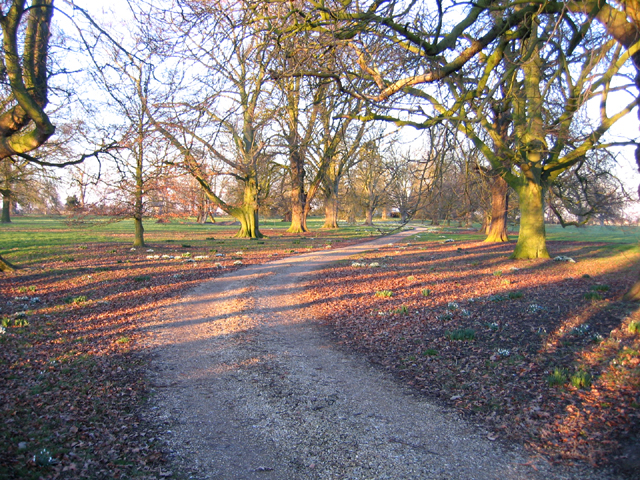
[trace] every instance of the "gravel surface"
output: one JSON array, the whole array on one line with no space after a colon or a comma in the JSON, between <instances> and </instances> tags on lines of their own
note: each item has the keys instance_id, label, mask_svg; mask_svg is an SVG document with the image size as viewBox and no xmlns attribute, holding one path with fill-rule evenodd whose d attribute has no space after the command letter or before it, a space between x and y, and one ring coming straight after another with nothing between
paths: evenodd
<instances>
[{"instance_id":1,"label":"gravel surface","mask_svg":"<svg viewBox=\"0 0 640 480\"><path fill-rule=\"evenodd\" d=\"M206 283L191 292L180 303L164 310L152 327L154 352L150 375L155 394L150 405L150 417L161 424L178 469L191 472L193 478L220 479L490 479L585 478L584 474L557 469L517 448L490 441L482 428L468 423L418 395L360 357L335 348L327 332L316 325L298 296L311 272L329 263L392 242L396 238L417 233L411 230L356 246L301 255L238 270Z\"/></svg>"}]
</instances>

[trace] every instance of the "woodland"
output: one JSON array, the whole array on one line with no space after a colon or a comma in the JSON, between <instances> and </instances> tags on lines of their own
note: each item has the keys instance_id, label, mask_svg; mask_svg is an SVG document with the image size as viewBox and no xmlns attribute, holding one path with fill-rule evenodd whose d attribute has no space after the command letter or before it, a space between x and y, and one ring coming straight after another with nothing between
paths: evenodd
<instances>
[{"instance_id":1,"label":"woodland","mask_svg":"<svg viewBox=\"0 0 640 480\"><path fill-rule=\"evenodd\" d=\"M1 1L2 59L0 66L0 192L3 198L0 258L5 384L38 401L24 411L16 395L4 393L5 439L13 446L0 461L0 473L25 478L86 475L93 462L108 473L119 467L124 478L138 470L164 477L166 459L155 441L138 437L135 409L147 392L139 374L144 363L136 346L136 316L176 297L201 280L251 261L351 242L419 223L433 228L429 235L323 272L308 294L322 321L346 348L355 349L425 394L491 425L494 439L507 437L549 457L630 472L638 436L639 377L637 301L640 297L636 251L590 233L609 226L635 223L631 210L636 188L618 166L628 157L640 163L637 141L640 92L640 5L633 0L509 1L286 1L125 0L112 7L68 0ZM87 389L106 394L106 404L77 401L76 423L69 428L47 390L71 402L82 382L77 369L96 373ZM89 435L89 424L117 438L109 414L129 437L116 448ZM66 379L63 384L43 383L31 366L39 362ZM112 298L101 301L86 277L104 276ZM11 443L21 432L38 426L56 433ZM16 317L18 305L33 313L36 291L45 304L34 318ZM111 232L80 241L86 225ZM156 265L163 256L203 261ZM578 232L568 242L557 239L565 226ZM82 456L87 447L105 453L100 460ZM240 263L214 265L218 252ZM30 442L46 453L27 456L23 451ZM186 217L194 218L192 233L181 234ZM145 249L158 250L158 259L138 257ZM527 388L509 383L509 376L523 377ZM466 392L479 388L483 395L472 402ZM333 299L328 288L345 291ZM459 380L471 371L477 380ZM125 369L131 377L115 378Z\"/></svg>"}]
</instances>

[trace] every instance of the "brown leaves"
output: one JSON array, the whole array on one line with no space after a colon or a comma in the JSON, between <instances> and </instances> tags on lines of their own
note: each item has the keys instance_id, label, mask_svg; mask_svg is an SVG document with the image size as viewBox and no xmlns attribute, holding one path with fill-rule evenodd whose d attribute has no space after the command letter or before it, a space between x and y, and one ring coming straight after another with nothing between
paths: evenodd
<instances>
[{"instance_id":1,"label":"brown leaves","mask_svg":"<svg viewBox=\"0 0 640 480\"><path fill-rule=\"evenodd\" d=\"M452 252L455 247L433 243L421 243L399 252L395 246L368 255L359 262L379 261L387 265L377 270L341 265L320 274L309 294L320 318L334 329L337 339L349 348L365 353L373 362L382 365L414 387L464 413L483 420L490 429L555 459L580 460L596 466L614 461L626 439L640 431L640 335L624 334L626 323L640 316L619 300L636 275L628 256L603 249L600 244L550 243L550 250L578 259L575 265L543 260L517 262L506 259L512 246L466 243L464 253ZM596 288L603 300L585 298ZM382 299L374 293L387 290L394 294ZM574 387L580 377L588 386ZM557 371L557 384L549 379Z\"/></svg>"}]
</instances>

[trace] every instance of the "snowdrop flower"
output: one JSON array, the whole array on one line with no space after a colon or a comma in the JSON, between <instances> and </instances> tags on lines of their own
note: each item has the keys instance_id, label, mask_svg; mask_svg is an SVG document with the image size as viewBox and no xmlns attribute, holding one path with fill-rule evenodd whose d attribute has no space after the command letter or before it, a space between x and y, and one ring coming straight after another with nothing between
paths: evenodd
<instances>
[{"instance_id":1,"label":"snowdrop flower","mask_svg":"<svg viewBox=\"0 0 640 480\"><path fill-rule=\"evenodd\" d=\"M146 259L159 259L160 257L160 255L148 255L147 254Z\"/></svg>"},{"instance_id":2,"label":"snowdrop flower","mask_svg":"<svg viewBox=\"0 0 640 480\"><path fill-rule=\"evenodd\" d=\"M172 259L175 257L165 254L160 257L163 259Z\"/></svg>"},{"instance_id":3,"label":"snowdrop flower","mask_svg":"<svg viewBox=\"0 0 640 480\"><path fill-rule=\"evenodd\" d=\"M499 348L496 353L498 356L502 357L506 357L510 356L510 352L508 349L500 348Z\"/></svg>"},{"instance_id":4,"label":"snowdrop flower","mask_svg":"<svg viewBox=\"0 0 640 480\"><path fill-rule=\"evenodd\" d=\"M221 264L222 263L217 262L214 264L215 268L221 269L225 267Z\"/></svg>"},{"instance_id":5,"label":"snowdrop flower","mask_svg":"<svg viewBox=\"0 0 640 480\"><path fill-rule=\"evenodd\" d=\"M133 247L129 250L132 251L136 251L136 249L137 248Z\"/></svg>"},{"instance_id":6,"label":"snowdrop flower","mask_svg":"<svg viewBox=\"0 0 640 480\"><path fill-rule=\"evenodd\" d=\"M206 259L210 257L207 255L197 255L199 256L195 256L194 259L199 260Z\"/></svg>"},{"instance_id":7,"label":"snowdrop flower","mask_svg":"<svg viewBox=\"0 0 640 480\"><path fill-rule=\"evenodd\" d=\"M545 309L541 306L536 304L532 304L527 307L527 311L531 313L536 313Z\"/></svg>"},{"instance_id":8,"label":"snowdrop flower","mask_svg":"<svg viewBox=\"0 0 640 480\"><path fill-rule=\"evenodd\" d=\"M4 326L0 326L0 335L4 335L6 332L6 328Z\"/></svg>"},{"instance_id":9,"label":"snowdrop flower","mask_svg":"<svg viewBox=\"0 0 640 480\"><path fill-rule=\"evenodd\" d=\"M238 256L242 256L243 254L243 252L242 251L239 251L235 252L235 255Z\"/></svg>"},{"instance_id":10,"label":"snowdrop flower","mask_svg":"<svg viewBox=\"0 0 640 480\"><path fill-rule=\"evenodd\" d=\"M380 264L377 262L373 262L369 264L369 267L376 268L376 267L380 267Z\"/></svg>"},{"instance_id":11,"label":"snowdrop flower","mask_svg":"<svg viewBox=\"0 0 640 480\"><path fill-rule=\"evenodd\" d=\"M363 264L358 262L354 262L350 265L353 267L362 267L363 265Z\"/></svg>"},{"instance_id":12,"label":"snowdrop flower","mask_svg":"<svg viewBox=\"0 0 640 480\"><path fill-rule=\"evenodd\" d=\"M153 251L155 250L150 248L145 251L148 253L155 252Z\"/></svg>"},{"instance_id":13,"label":"snowdrop flower","mask_svg":"<svg viewBox=\"0 0 640 480\"><path fill-rule=\"evenodd\" d=\"M237 261L234 261L233 265L241 265L244 263L240 260L235 260Z\"/></svg>"},{"instance_id":14,"label":"snowdrop flower","mask_svg":"<svg viewBox=\"0 0 640 480\"><path fill-rule=\"evenodd\" d=\"M555 261L565 262L572 263L576 263L576 262L573 258L566 256L561 256L563 255L559 256L558 256L553 259Z\"/></svg>"}]
</instances>

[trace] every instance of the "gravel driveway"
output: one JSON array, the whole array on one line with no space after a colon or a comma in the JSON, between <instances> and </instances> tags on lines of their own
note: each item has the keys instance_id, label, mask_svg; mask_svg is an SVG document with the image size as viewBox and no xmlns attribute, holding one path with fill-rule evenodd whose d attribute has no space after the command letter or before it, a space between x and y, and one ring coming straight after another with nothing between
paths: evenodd
<instances>
[{"instance_id":1,"label":"gravel driveway","mask_svg":"<svg viewBox=\"0 0 640 480\"><path fill-rule=\"evenodd\" d=\"M195 478L218 479L496 479L579 478L527 456L525 452L490 441L482 428L468 423L418 395L360 357L335 348L326 332L314 324L306 305L298 297L310 272L331 262L392 242L417 231L408 231L363 244L291 257L234 271L199 286L179 303L162 312L153 328L154 354L150 374L154 392L150 415L162 426L179 468L192 472Z\"/></svg>"}]
</instances>

